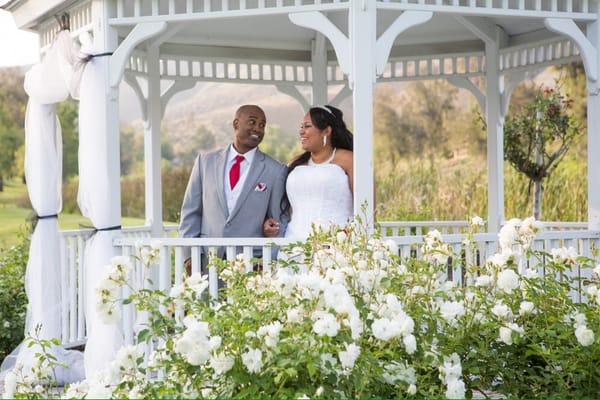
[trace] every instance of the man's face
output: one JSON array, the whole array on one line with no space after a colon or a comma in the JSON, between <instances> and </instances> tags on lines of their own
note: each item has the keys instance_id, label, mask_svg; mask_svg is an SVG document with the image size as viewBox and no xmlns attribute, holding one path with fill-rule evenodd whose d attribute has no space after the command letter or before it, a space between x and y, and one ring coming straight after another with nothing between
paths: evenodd
<instances>
[{"instance_id":1,"label":"man's face","mask_svg":"<svg viewBox=\"0 0 600 400\"><path fill-rule=\"evenodd\" d=\"M259 107L252 107L242 111L236 119L234 119L233 123L235 135L234 140L234 144L238 152L244 153L253 149L259 145L263 139L265 131L266 119L264 112Z\"/></svg>"}]
</instances>

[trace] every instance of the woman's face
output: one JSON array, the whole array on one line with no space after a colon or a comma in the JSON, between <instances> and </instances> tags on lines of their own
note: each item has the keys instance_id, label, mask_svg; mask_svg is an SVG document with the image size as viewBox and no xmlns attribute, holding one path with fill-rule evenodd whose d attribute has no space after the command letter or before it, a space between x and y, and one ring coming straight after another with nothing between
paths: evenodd
<instances>
[{"instance_id":1,"label":"woman's face","mask_svg":"<svg viewBox=\"0 0 600 400\"><path fill-rule=\"evenodd\" d=\"M328 144L330 140L330 129L328 126L325 130L321 130L313 124L310 114L311 113L307 113L304 118L301 124L300 131L300 140L302 148L305 151L314 152L322 148L323 148L323 137L328 136L327 140Z\"/></svg>"}]
</instances>

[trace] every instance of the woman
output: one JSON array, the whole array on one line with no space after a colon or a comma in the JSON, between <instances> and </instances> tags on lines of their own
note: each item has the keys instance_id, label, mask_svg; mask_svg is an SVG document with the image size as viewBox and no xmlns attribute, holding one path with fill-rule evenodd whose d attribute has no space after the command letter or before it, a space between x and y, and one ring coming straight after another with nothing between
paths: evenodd
<instances>
[{"instance_id":1,"label":"woman","mask_svg":"<svg viewBox=\"0 0 600 400\"><path fill-rule=\"evenodd\" d=\"M343 112L333 106L326 105L311 108L304 118L300 130L300 140L304 153L291 162L288 168L289 173L286 185L286 191L289 202L291 217L284 237L306 239L311 232L313 222L327 226L333 225L344 226L353 215L353 197L352 193L353 177L353 137L343 120ZM279 226L276 220L270 219L264 223L264 234L268 237L278 236Z\"/></svg>"}]
</instances>

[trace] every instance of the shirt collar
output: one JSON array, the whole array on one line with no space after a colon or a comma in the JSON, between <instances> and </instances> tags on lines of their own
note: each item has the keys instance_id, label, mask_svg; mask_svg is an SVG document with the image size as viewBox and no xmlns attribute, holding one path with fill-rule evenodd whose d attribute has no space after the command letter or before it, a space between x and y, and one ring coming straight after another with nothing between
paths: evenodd
<instances>
[{"instance_id":1,"label":"shirt collar","mask_svg":"<svg viewBox=\"0 0 600 400\"><path fill-rule=\"evenodd\" d=\"M257 147L249 151L244 154L241 154L237 152L233 145L230 145L230 146L228 154L228 162L229 164L233 162L236 156L241 155L242 155L249 164L249 166L252 162L255 155L257 151Z\"/></svg>"}]
</instances>

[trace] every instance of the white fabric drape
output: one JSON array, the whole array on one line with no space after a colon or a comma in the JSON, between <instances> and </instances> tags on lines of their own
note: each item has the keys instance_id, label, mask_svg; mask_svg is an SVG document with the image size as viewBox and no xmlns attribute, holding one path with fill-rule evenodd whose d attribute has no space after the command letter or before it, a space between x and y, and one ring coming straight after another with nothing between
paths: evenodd
<instances>
[{"instance_id":1,"label":"white fabric drape","mask_svg":"<svg viewBox=\"0 0 600 400\"><path fill-rule=\"evenodd\" d=\"M34 211L40 217L31 238L28 264L26 270L25 285L28 301L25 334L31 334L37 326L40 326L39 337L43 339L61 338L61 300L61 286L59 236L59 227L56 215L60 213L62 206L61 188L62 184L62 139L60 125L56 115L56 104L68 98L73 74L74 56L77 52L67 31L62 31L58 35L52 47L41 62L37 64L26 74L24 88L29 97L25 121L25 172L29 196ZM57 370L57 379L63 383L81 379L81 354L76 352L67 352L59 347L52 350L58 361L68 363L69 368ZM35 355L38 349L20 345L13 353L5 366L10 366L15 360L27 368L32 366Z\"/></svg>"},{"instance_id":2,"label":"white fabric drape","mask_svg":"<svg viewBox=\"0 0 600 400\"><path fill-rule=\"evenodd\" d=\"M81 79L79 117L80 140L79 145L79 183L78 204L83 215L89 218L96 229L103 229L119 226L121 222L120 205L115 200L120 201L120 193L114 193L114 171L118 166L111 165L111 161L119 163L119 154L111 154L119 149L111 146L108 133L108 121L111 116L105 115L110 109L106 102L113 101L107 96L109 57L98 57L92 59L86 66ZM87 243L84 263L86 302L86 323L88 335L84 357L86 376L90 377L108 362L113 360L116 353L123 343L122 331L119 324L110 325L103 323L95 309L96 297L95 289L100 281L104 278L111 258L116 254L112 244L113 238L120 234L120 230L99 230Z\"/></svg>"}]
</instances>

